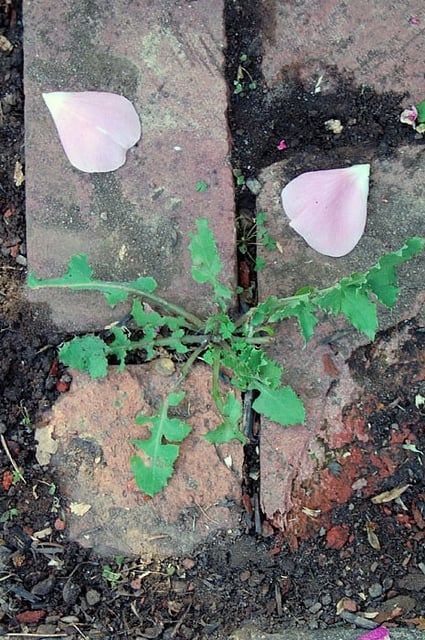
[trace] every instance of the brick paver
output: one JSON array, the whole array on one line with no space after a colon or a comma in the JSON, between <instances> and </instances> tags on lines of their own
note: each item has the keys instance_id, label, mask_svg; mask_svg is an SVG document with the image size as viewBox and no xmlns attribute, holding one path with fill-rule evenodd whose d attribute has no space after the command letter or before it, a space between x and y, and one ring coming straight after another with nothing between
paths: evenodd
<instances>
[{"instance_id":1,"label":"brick paver","mask_svg":"<svg viewBox=\"0 0 425 640\"><path fill-rule=\"evenodd\" d=\"M300 0L295 3L265 3L269 8L263 23L263 40L264 52L262 68L266 80L271 87L280 78L282 69L299 71L307 85L313 89L321 76L321 91L332 90L332 79L326 72L327 66L336 67L340 73L346 72L353 75L357 85L369 85L380 91L408 92L415 103L423 99L424 85L423 71L424 55L423 49L424 25L423 7L418 4L406 2L384 2L380 0L360 0L354 3L335 0L323 0L313 4L307 0Z\"/></svg>"},{"instance_id":2,"label":"brick paver","mask_svg":"<svg viewBox=\"0 0 425 640\"><path fill-rule=\"evenodd\" d=\"M62 274L72 253L87 252L96 276L110 280L132 280L143 274L153 276L159 283L158 293L200 315L210 309L210 289L196 286L191 279L188 237L197 217L207 217L217 238L223 265L223 282L235 289L236 279L233 179L228 157L230 146L226 117L227 95L223 74L224 52L223 1L197 0L193 2L161 0L117 0L112 3L65 0L54 4L24 0L25 34L26 146L27 233L29 267L39 277L54 277ZM92 505L85 516L69 514L68 531L71 537L101 553L164 555L184 553L218 529L237 526L243 447L232 445L216 449L201 438L208 425L219 424L209 392L210 374L201 366L185 381L191 408L186 410L194 431L183 445L177 473L164 493L145 504L142 493L131 484L129 458L133 451L127 440L141 431L132 423L138 410L153 411L146 404L146 396L154 403L169 389L170 379L158 377L149 365L95 382L75 373L70 393L53 408L52 423L58 450L54 461L63 490L68 493L70 502ZM116 172L90 175L76 170L67 161L49 113L42 99L42 92L97 90L123 94L133 103L141 119L142 137L137 146L129 151L126 164ZM99 328L124 314L122 307L113 312L100 294L49 290L31 293L31 300L47 304L54 323L60 328L74 333ZM196 192L195 183L204 179L210 186L205 193Z\"/></svg>"},{"instance_id":3,"label":"brick paver","mask_svg":"<svg viewBox=\"0 0 425 640\"><path fill-rule=\"evenodd\" d=\"M362 457L353 442L367 441L367 427L361 413L347 417L347 407L374 401L365 395L363 385L353 377L346 359L368 338L361 337L343 321L333 319L319 328L314 339L305 348L294 321L289 321L277 331L276 341L269 352L288 368L285 381L293 385L305 402L307 413L306 425L286 429L268 420L262 420L261 455L261 498L264 511L276 525L284 529L293 544L309 530L318 530L325 520L307 513L308 508L322 515L333 506L347 502L353 494L369 496L375 480L380 481L399 463L396 453L380 454L385 462L372 480L367 479L362 490L354 481L362 479ZM339 73L353 73L356 85L369 84L378 92L391 90L410 93L414 103L424 98L424 53L420 45L424 25L415 25L409 20L415 8L405 3L389 4L373 0L347 4L329 0L313 5L307 2L277 3L264 22L263 42L265 49L262 68L269 86L273 86L288 72L296 70L312 93L321 75L320 91L331 92L334 88L326 66L335 66ZM365 234L353 252L344 258L335 259L317 254L290 227L281 205L280 192L289 179L285 160L265 169L259 177L264 186L257 201L257 210L268 212L270 230L282 248L282 254L261 252L268 266L259 275L259 296L262 300L270 294L285 296L308 284L326 286L355 270L364 270L385 252L399 248L408 236L424 235L425 186L422 176L422 147L402 147L395 158L372 161L367 225ZM392 311L381 311L381 327L390 327L403 319L416 317L423 325L425 297L423 283L425 257L421 256L400 269L402 292L399 303ZM343 152L331 156L305 158L306 170L347 166ZM400 333L399 342L382 355L390 366L401 353L405 338ZM327 468L333 458L343 465L340 480ZM346 445L353 456L338 457L338 449ZM370 162L371 156L366 148L361 162ZM365 445L363 455L372 456Z\"/></svg>"},{"instance_id":4,"label":"brick paver","mask_svg":"<svg viewBox=\"0 0 425 640\"><path fill-rule=\"evenodd\" d=\"M211 376L208 370L199 364L180 387L187 394L181 404L168 413L188 423L192 428L190 435L183 441L174 474L166 488L152 499L144 496L134 483L129 460L137 451L128 441L148 436L148 426L134 424L136 414L152 415L178 378L178 372L166 377L161 371L161 360L147 365L130 367L123 373L113 371L103 380L91 380L84 374L75 372L71 389L55 405L50 416L36 432L36 439L40 439L40 432L49 429L58 446L52 462L61 482L61 492L69 498L66 529L71 538L105 555L125 554L151 558L191 553L196 545L218 530L237 530L240 518L240 490L243 453L242 446L235 442L215 447L202 437L221 422L213 407L210 395ZM81 503L91 508L82 515L73 513Z\"/></svg>"},{"instance_id":5,"label":"brick paver","mask_svg":"<svg viewBox=\"0 0 425 640\"><path fill-rule=\"evenodd\" d=\"M208 308L208 293L191 282L187 233L194 229L196 217L207 216L217 237L224 264L224 280L231 285L235 285L235 240L233 218L233 180L228 160L229 144L226 116L227 95L223 72L224 34L222 16L222 0L216 1L212 12L210 0L177 3L161 0L152 3L147 0L88 3L81 0L65 0L54 4L25 0L26 177L28 262L39 278L61 275L72 253L87 252L99 278L132 280L140 275L152 275L158 280L161 293L199 313ZM96 90L117 92L132 101L141 119L142 139L129 153L127 163L116 172L90 175L75 170L66 159L49 113L41 96L42 92ZM112 316L101 295L50 291L33 293L31 299L49 304L54 322L63 329L78 331L102 327ZM210 186L206 193L195 192L195 183L203 178Z\"/></svg>"}]
</instances>

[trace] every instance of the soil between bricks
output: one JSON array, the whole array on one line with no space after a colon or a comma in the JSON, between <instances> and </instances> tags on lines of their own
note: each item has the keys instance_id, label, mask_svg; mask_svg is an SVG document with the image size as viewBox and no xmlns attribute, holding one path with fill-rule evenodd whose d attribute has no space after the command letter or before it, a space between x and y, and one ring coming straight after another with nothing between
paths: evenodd
<instances>
[{"instance_id":1,"label":"soil between bricks","mask_svg":"<svg viewBox=\"0 0 425 640\"><path fill-rule=\"evenodd\" d=\"M67 500L57 478L35 462L33 423L52 402L68 380L55 360L55 347L66 336L58 334L36 306L29 306L22 298L24 270L15 257L25 255L23 216L23 190L12 183L16 160L22 162L22 85L21 18L19 4L11 0L0 6L0 30L14 46L13 52L2 56L1 100L3 119L1 126L1 221L2 255L0 267L1 342L2 354L0 365L2 404L0 411L1 429L13 458L22 469L26 481L7 486L11 465L3 450L0 456L3 483L0 500L3 514L17 508L18 514L3 523L3 543L0 547L1 633L34 631L47 636L60 629L69 638L85 636L91 638L141 637L222 638L245 621L255 620L257 625L270 631L278 628L305 625L314 628L351 624L350 608L381 612L389 617L400 609L404 612L392 620L396 625L425 615L423 568L423 543L425 499L422 490L408 492L403 504L391 504L382 522L367 502L355 500L329 514L335 529L333 541L347 534L347 541L342 549L332 549L324 534L302 544L297 553L291 553L280 534L258 538L248 535L245 521L231 533L223 531L187 557L171 557L162 563L153 558L138 562L109 558L111 569L120 575L117 584L111 584L111 574L105 573L106 560L67 540L66 521ZM408 410L415 390L425 394L421 387L409 387L409 379L415 375L414 358L405 367L398 406L387 408L379 361L375 359L376 345L369 345L353 355L352 367L361 375L367 370L372 392L383 405L375 422L378 432L386 421L400 420ZM387 536L385 554L372 548L367 540L366 525L371 522ZM412 325L405 328L416 341L412 353L423 353L423 328ZM410 456L404 471L419 474L422 460L418 453L416 458ZM336 616L336 603L345 598L347 616ZM245 6L231 2L243 15ZM38 543L34 543L34 533L41 532ZM418 439L418 449L425 449Z\"/></svg>"}]
</instances>

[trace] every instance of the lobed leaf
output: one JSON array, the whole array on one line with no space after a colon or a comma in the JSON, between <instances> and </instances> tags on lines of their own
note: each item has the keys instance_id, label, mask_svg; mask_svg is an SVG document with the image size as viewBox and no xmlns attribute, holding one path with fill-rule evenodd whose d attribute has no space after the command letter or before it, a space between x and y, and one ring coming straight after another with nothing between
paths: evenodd
<instances>
[{"instance_id":1,"label":"lobed leaf","mask_svg":"<svg viewBox=\"0 0 425 640\"><path fill-rule=\"evenodd\" d=\"M105 377L107 373L107 355L109 352L109 348L101 338L91 335L79 337L75 337L70 341L63 344L59 349L59 357L62 363L78 370L87 372L93 378L98 378Z\"/></svg>"},{"instance_id":2,"label":"lobed leaf","mask_svg":"<svg viewBox=\"0 0 425 640\"><path fill-rule=\"evenodd\" d=\"M189 245L192 258L192 276L195 281L202 284L207 283L211 284L216 298L229 299L232 297L232 291L227 287L218 281L218 276L222 270L222 266L219 254L213 233L209 227L209 221L205 218L196 220L198 232L189 234L191 241Z\"/></svg>"},{"instance_id":3,"label":"lobed leaf","mask_svg":"<svg viewBox=\"0 0 425 640\"><path fill-rule=\"evenodd\" d=\"M208 432L204 437L209 442L216 445L229 442L234 439L238 440L243 444L247 441L244 435L240 430L240 421L242 414L242 405L232 392L227 392L226 399L222 411L223 422L215 429Z\"/></svg>"},{"instance_id":4,"label":"lobed leaf","mask_svg":"<svg viewBox=\"0 0 425 640\"><path fill-rule=\"evenodd\" d=\"M397 280L397 275L395 271L395 267L404 263L421 252L425 244L425 238L418 237L409 238L400 250L387 254L380 258L377 264L369 270L366 276L368 286L377 297L379 301L388 307L392 307L396 300L400 289L396 286Z\"/></svg>"},{"instance_id":5,"label":"lobed leaf","mask_svg":"<svg viewBox=\"0 0 425 640\"><path fill-rule=\"evenodd\" d=\"M304 423L305 419L305 409L303 403L298 397L293 389L289 386L273 389L257 381L251 386L260 392L258 396L253 403L253 409L262 415L284 426L300 424Z\"/></svg>"},{"instance_id":6,"label":"lobed leaf","mask_svg":"<svg viewBox=\"0 0 425 640\"><path fill-rule=\"evenodd\" d=\"M355 328L366 335L373 341L378 327L378 321L376 304L370 300L368 293L365 289L355 286L342 286L340 284L324 295L317 298L317 304L323 309L333 314L343 313Z\"/></svg>"},{"instance_id":7,"label":"lobed leaf","mask_svg":"<svg viewBox=\"0 0 425 640\"><path fill-rule=\"evenodd\" d=\"M120 302L124 302L130 293L150 294L154 292L157 286L155 279L150 277L141 277L134 281L125 283L104 281L92 278L93 271L90 265L86 254L76 254L71 257L65 274L57 278L43 279L38 279L33 273L29 273L27 283L30 288L59 287L64 287L74 290L96 290L103 293L109 305L113 307Z\"/></svg>"},{"instance_id":8,"label":"lobed leaf","mask_svg":"<svg viewBox=\"0 0 425 640\"><path fill-rule=\"evenodd\" d=\"M149 496L153 496L164 488L167 484L174 471L174 464L178 457L180 448L175 442L180 442L192 431L189 425L177 418L169 418L168 413L169 406L176 406L183 400L185 393L170 393L161 406L157 414L152 416L145 416L137 415L136 424L150 424L150 437L145 440L134 439L130 441L139 449L143 451L144 459L137 455L132 457L130 461L131 467L134 474L136 483L141 490ZM169 441L165 445L164 440Z\"/></svg>"},{"instance_id":9,"label":"lobed leaf","mask_svg":"<svg viewBox=\"0 0 425 640\"><path fill-rule=\"evenodd\" d=\"M114 337L114 339L108 347L109 353L115 355L119 362L118 370L123 371L125 367L125 360L127 353L131 350L132 346L132 342L129 338L126 332L123 328L119 327L114 327L110 330Z\"/></svg>"}]
</instances>

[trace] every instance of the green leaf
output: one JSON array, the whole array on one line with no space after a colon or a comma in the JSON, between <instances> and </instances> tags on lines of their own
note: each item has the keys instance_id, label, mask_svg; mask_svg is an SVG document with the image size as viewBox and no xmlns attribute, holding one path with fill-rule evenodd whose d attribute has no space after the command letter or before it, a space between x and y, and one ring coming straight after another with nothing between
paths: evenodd
<instances>
[{"instance_id":1,"label":"green leaf","mask_svg":"<svg viewBox=\"0 0 425 640\"><path fill-rule=\"evenodd\" d=\"M110 330L114 337L114 340L108 345L109 353L115 355L119 362L119 366L118 370L123 371L125 367L125 359L128 352L132 346L132 342L123 328L119 327L114 327Z\"/></svg>"},{"instance_id":2,"label":"green leaf","mask_svg":"<svg viewBox=\"0 0 425 640\"><path fill-rule=\"evenodd\" d=\"M250 386L254 379L260 380L265 384L271 387L277 387L280 383L280 381L283 371L279 364L268 356L263 350L251 344L248 344L242 337L240 340L232 342L231 349L222 349L220 355L220 359L223 366L229 369L233 372L232 382L240 391L246 391Z\"/></svg>"},{"instance_id":3,"label":"green leaf","mask_svg":"<svg viewBox=\"0 0 425 640\"><path fill-rule=\"evenodd\" d=\"M165 316L153 310L146 310L144 304L137 298L133 300L132 315L138 327L144 329L147 327L154 327L157 329L163 326L167 326L172 331L179 329L185 325L185 321L183 317L179 316Z\"/></svg>"},{"instance_id":4,"label":"green leaf","mask_svg":"<svg viewBox=\"0 0 425 640\"><path fill-rule=\"evenodd\" d=\"M195 189L196 191L201 193L205 193L209 187L208 183L204 180L199 180L195 185Z\"/></svg>"},{"instance_id":5,"label":"green leaf","mask_svg":"<svg viewBox=\"0 0 425 640\"><path fill-rule=\"evenodd\" d=\"M376 305L371 301L366 290L360 287L343 285L342 282L325 295L318 295L316 300L318 305L325 310L333 314L343 313L354 327L365 334L372 340L374 339L378 325L378 321Z\"/></svg>"},{"instance_id":6,"label":"green leaf","mask_svg":"<svg viewBox=\"0 0 425 640\"><path fill-rule=\"evenodd\" d=\"M69 286L75 284L79 284L90 283L93 271L88 262L87 254L79 254L73 255L70 259L67 270L63 276L57 278L53 278L45 280L36 278L33 272L29 273L27 283L29 287L36 288L46 283L48 283L53 286Z\"/></svg>"},{"instance_id":7,"label":"green leaf","mask_svg":"<svg viewBox=\"0 0 425 640\"><path fill-rule=\"evenodd\" d=\"M257 389L260 393L253 403L253 409L258 413L284 426L303 424L305 420L305 409L302 402L291 387L287 386L282 388L272 389L256 381L252 386L253 389Z\"/></svg>"},{"instance_id":8,"label":"green leaf","mask_svg":"<svg viewBox=\"0 0 425 640\"><path fill-rule=\"evenodd\" d=\"M220 335L223 339L227 339L231 338L235 330L235 326L234 322L230 319L228 315L224 313L218 313L210 316L207 320L205 324L205 333L208 334Z\"/></svg>"},{"instance_id":9,"label":"green leaf","mask_svg":"<svg viewBox=\"0 0 425 640\"><path fill-rule=\"evenodd\" d=\"M416 107L418 115L417 119L418 123L424 123L425 121L425 100L422 100Z\"/></svg>"},{"instance_id":10,"label":"green leaf","mask_svg":"<svg viewBox=\"0 0 425 640\"><path fill-rule=\"evenodd\" d=\"M178 457L180 449L178 445L169 443L180 442L192 431L190 426L177 418L169 418L167 408L176 406L183 400L185 393L170 393L161 406L157 414L152 416L137 415L136 420L137 425L150 424L150 437L145 440L130 440L134 445L143 452L143 459L139 456L133 456L130 461L131 467L134 474L136 483L141 490L149 496L153 496L164 488L167 484L174 471L174 464ZM163 440L169 441L166 445Z\"/></svg>"},{"instance_id":11,"label":"green leaf","mask_svg":"<svg viewBox=\"0 0 425 640\"><path fill-rule=\"evenodd\" d=\"M209 221L205 218L201 218L196 221L198 233L189 233L191 240L189 247L192 258L192 276L195 281L202 284L207 282L213 286L214 294L216 298L229 299L233 296L230 289L219 282L218 277L222 270L222 266L214 236L209 227Z\"/></svg>"},{"instance_id":12,"label":"green leaf","mask_svg":"<svg viewBox=\"0 0 425 640\"><path fill-rule=\"evenodd\" d=\"M88 262L87 254L78 254L71 257L66 273L62 277L47 279L37 279L33 273L28 274L27 284L31 288L58 287L60 288L65 287L74 290L96 290L103 293L109 305L113 307L120 302L124 302L130 293L151 294L156 289L157 285L156 281L150 277L141 277L134 281L125 283L104 281L92 278L92 269Z\"/></svg>"},{"instance_id":13,"label":"green leaf","mask_svg":"<svg viewBox=\"0 0 425 640\"><path fill-rule=\"evenodd\" d=\"M261 257L257 256L255 262L254 270L257 271L263 270L265 267L265 260Z\"/></svg>"},{"instance_id":14,"label":"green leaf","mask_svg":"<svg viewBox=\"0 0 425 640\"><path fill-rule=\"evenodd\" d=\"M228 442L234 439L238 440L243 444L247 441L244 435L240 430L240 421L242 414L242 405L232 392L227 392L226 399L222 411L223 422L215 429L208 432L204 437L209 442L216 445Z\"/></svg>"},{"instance_id":15,"label":"green leaf","mask_svg":"<svg viewBox=\"0 0 425 640\"><path fill-rule=\"evenodd\" d=\"M270 315L269 322L274 323L287 317L296 317L298 321L303 337L306 342L311 338L314 333L314 330L318 322L318 320L315 314L317 308L316 304L312 303L309 299L308 295L303 294L297 300L291 301L285 306Z\"/></svg>"},{"instance_id":16,"label":"green leaf","mask_svg":"<svg viewBox=\"0 0 425 640\"><path fill-rule=\"evenodd\" d=\"M105 377L107 373L107 355L109 352L109 348L101 338L91 335L87 335L80 337L76 337L62 345L59 350L59 358L62 363L78 370L88 372L92 378L98 378Z\"/></svg>"},{"instance_id":17,"label":"green leaf","mask_svg":"<svg viewBox=\"0 0 425 640\"><path fill-rule=\"evenodd\" d=\"M395 267L405 262L421 252L425 244L425 238L417 237L411 237L403 246L400 250L387 254L380 258L376 266L372 267L369 271L366 276L368 286L375 294L380 302L389 307L393 306L397 298L400 289L396 286L397 280L397 275L395 271Z\"/></svg>"}]
</instances>

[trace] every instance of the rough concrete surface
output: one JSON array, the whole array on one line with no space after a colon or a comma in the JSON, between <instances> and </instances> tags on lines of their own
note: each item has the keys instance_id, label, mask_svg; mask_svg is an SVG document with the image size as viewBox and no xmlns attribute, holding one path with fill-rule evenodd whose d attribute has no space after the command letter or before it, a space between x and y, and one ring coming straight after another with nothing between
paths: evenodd
<instances>
[{"instance_id":1,"label":"rough concrete surface","mask_svg":"<svg viewBox=\"0 0 425 640\"><path fill-rule=\"evenodd\" d=\"M206 367L197 366L179 388L187 393L181 404L169 412L192 426L191 434L183 441L174 474L166 488L152 499L142 493L135 484L130 467L130 458L137 452L130 439L147 438L148 425L135 425L136 414L152 415L177 380L178 372L163 376L160 360L150 365L132 367L123 372L112 371L105 379L89 380L85 374L74 372L71 390L54 405L50 417L35 431L38 441L49 430L50 434L39 449L38 457L48 448L54 452L51 464L61 479L61 490L69 499L67 527L70 538L105 555L125 554L129 556L160 557L190 553L196 545L221 529L232 530L237 528L240 516L240 492L243 451L241 445L235 442L215 447L202 438L205 433L219 424L220 420L212 405L210 394L211 377ZM89 510L81 516L75 513L75 505L89 505ZM45 465L49 459L41 459Z\"/></svg>"},{"instance_id":2,"label":"rough concrete surface","mask_svg":"<svg viewBox=\"0 0 425 640\"><path fill-rule=\"evenodd\" d=\"M66 0L50 5L48 12L42 2L24 0L25 48L27 245L29 267L40 278L62 275L71 254L86 252L97 276L109 280L132 280L141 275L150 275L157 279L163 295L200 313L208 307L209 289L197 287L191 280L188 232L195 230L195 218L207 216L216 235L224 266L223 279L229 285L235 285L235 242L233 212L233 178L228 160L229 144L226 118L227 94L222 70L224 39L222 16L222 0L215 2L215 10L211 12L209 0L179 3L117 0L113 3ZM126 164L117 171L103 174L85 174L72 167L65 156L52 120L42 98L42 92L57 91L109 91L125 95L134 105L141 119L142 137L137 146L128 152ZM79 331L101 327L123 311L111 312L100 294L50 291L31 292L31 300L48 303L54 321L62 330ZM209 185L207 193L197 193L194 185L203 178Z\"/></svg>"}]
</instances>

